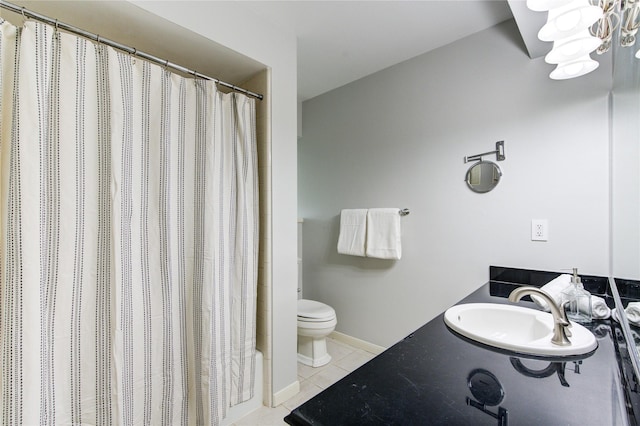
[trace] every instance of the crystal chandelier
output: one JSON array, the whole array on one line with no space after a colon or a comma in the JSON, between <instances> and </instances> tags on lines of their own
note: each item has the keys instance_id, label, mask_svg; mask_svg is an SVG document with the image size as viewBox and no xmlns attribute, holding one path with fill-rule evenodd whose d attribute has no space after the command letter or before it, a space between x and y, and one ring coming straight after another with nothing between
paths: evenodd
<instances>
[{"instance_id":1,"label":"crystal chandelier","mask_svg":"<svg viewBox=\"0 0 640 426\"><path fill-rule=\"evenodd\" d=\"M589 56L594 50L599 56L610 50L614 33L619 27L620 33L619 41L622 47L634 46L638 29L640 25L640 0L575 0L527 0L527 7L533 11L548 12L547 22L539 31L538 38L543 41L553 42L553 48L545 57L545 62L557 65L550 74L550 78L558 80L573 78L586 74L596 69L600 64ZM635 56L640 58L640 49Z\"/></svg>"}]
</instances>

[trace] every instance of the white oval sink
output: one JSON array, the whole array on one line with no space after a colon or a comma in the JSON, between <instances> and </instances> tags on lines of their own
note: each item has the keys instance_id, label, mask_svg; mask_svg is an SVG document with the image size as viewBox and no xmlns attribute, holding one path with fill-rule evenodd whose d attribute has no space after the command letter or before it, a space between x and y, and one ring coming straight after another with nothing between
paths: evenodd
<instances>
[{"instance_id":1,"label":"white oval sink","mask_svg":"<svg viewBox=\"0 0 640 426\"><path fill-rule=\"evenodd\" d=\"M553 344L551 340L553 333L553 316L549 313L519 306L483 303L458 304L450 308L444 314L445 323L456 332L468 338L490 346L526 354L548 356L567 356L584 354L592 351L597 348L597 341L594 335L581 325L571 321L571 346L560 346Z\"/></svg>"}]
</instances>

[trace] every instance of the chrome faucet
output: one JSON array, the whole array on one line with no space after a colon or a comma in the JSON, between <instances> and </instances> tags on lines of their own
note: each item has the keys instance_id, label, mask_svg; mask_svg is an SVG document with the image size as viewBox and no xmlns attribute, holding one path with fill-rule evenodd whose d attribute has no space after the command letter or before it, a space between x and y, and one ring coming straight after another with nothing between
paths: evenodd
<instances>
[{"instance_id":1,"label":"chrome faucet","mask_svg":"<svg viewBox=\"0 0 640 426\"><path fill-rule=\"evenodd\" d=\"M516 303L524 296L533 294L545 300L549 307L554 320L554 331L552 339L551 338L552 343L561 346L565 346L572 345L567 335L571 335L570 331L566 329L571 326L565 314L564 306L558 306L552 297L539 288L530 286L526 286L522 287L519 287L512 291L509 296L509 301Z\"/></svg>"}]
</instances>

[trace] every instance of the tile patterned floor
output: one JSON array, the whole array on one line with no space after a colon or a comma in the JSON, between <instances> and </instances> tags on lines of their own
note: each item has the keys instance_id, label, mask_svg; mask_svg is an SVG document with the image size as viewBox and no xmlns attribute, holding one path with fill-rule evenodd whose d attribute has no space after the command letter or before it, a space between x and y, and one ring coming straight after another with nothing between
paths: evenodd
<instances>
[{"instance_id":1,"label":"tile patterned floor","mask_svg":"<svg viewBox=\"0 0 640 426\"><path fill-rule=\"evenodd\" d=\"M331 338L327 338L327 348L333 360L323 367L314 368L298 363L298 379L300 383L300 392L296 395L275 408L262 407L236 422L233 426L276 426L287 425L282 419L294 409L365 363L376 355L351 346Z\"/></svg>"}]
</instances>

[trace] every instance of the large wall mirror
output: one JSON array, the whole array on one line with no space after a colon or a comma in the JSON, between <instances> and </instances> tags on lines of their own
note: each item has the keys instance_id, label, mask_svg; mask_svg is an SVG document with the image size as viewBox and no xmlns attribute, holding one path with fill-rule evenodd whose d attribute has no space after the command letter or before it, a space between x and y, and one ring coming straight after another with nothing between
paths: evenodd
<instances>
[{"instance_id":1,"label":"large wall mirror","mask_svg":"<svg viewBox=\"0 0 640 426\"><path fill-rule=\"evenodd\" d=\"M640 59L634 57L640 46L631 47L620 47L618 43L614 43L614 70L611 123L612 134L611 143L611 257L610 275L614 278L624 306L631 300L624 297L638 291L629 291L629 284L626 280L640 281ZM627 336L628 347L635 351L635 368L638 375L638 352L632 336ZM627 328L631 333L640 335L640 327L633 325Z\"/></svg>"},{"instance_id":2,"label":"large wall mirror","mask_svg":"<svg viewBox=\"0 0 640 426\"><path fill-rule=\"evenodd\" d=\"M611 148L612 234L612 259L611 272L614 277L640 280L640 60L634 56L640 46L631 47L616 47L615 54L611 121L612 131Z\"/></svg>"}]
</instances>

